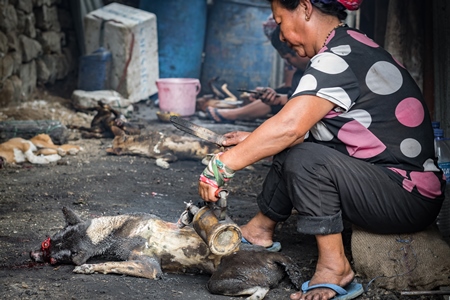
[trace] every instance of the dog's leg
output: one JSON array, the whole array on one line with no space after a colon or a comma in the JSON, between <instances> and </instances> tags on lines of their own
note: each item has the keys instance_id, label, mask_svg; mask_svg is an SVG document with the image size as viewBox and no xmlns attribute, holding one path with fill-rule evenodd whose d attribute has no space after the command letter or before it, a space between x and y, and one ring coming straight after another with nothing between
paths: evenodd
<instances>
[{"instance_id":1,"label":"dog's leg","mask_svg":"<svg viewBox=\"0 0 450 300\"><path fill-rule=\"evenodd\" d=\"M72 272L83 274L89 274L98 273L107 274L112 273L152 279L158 279L162 277L162 272L161 267L158 261L154 258L146 256L135 256L134 260L121 261L117 261L95 264L84 264L75 268Z\"/></svg>"},{"instance_id":2,"label":"dog's leg","mask_svg":"<svg viewBox=\"0 0 450 300\"><path fill-rule=\"evenodd\" d=\"M41 155L37 156L32 152L37 150L37 148L29 141L23 144L25 145L24 154L26 158L30 163L37 164L46 164L60 160L61 158L62 157L57 154L45 155Z\"/></svg>"},{"instance_id":3,"label":"dog's leg","mask_svg":"<svg viewBox=\"0 0 450 300\"><path fill-rule=\"evenodd\" d=\"M49 155L58 154L60 155L56 149L44 148L40 149L36 152L36 155Z\"/></svg>"}]
</instances>

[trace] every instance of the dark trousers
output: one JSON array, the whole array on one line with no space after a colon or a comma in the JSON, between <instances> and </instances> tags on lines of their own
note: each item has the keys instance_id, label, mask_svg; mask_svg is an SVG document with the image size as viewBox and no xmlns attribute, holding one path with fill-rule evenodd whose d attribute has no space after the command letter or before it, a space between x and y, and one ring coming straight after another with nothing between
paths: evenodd
<instances>
[{"instance_id":1,"label":"dark trousers","mask_svg":"<svg viewBox=\"0 0 450 300\"><path fill-rule=\"evenodd\" d=\"M442 204L442 199L429 199L415 195L407 191L388 176L387 172L380 167L361 160L350 157L328 147L314 143L306 142L285 150L274 157L272 166L264 182L262 191L258 196L257 200L261 212L276 222L287 220L294 208L299 212L298 225L298 232L309 234L329 234L343 232L343 218L358 226L375 233L408 233L422 230L434 222Z\"/></svg>"}]
</instances>

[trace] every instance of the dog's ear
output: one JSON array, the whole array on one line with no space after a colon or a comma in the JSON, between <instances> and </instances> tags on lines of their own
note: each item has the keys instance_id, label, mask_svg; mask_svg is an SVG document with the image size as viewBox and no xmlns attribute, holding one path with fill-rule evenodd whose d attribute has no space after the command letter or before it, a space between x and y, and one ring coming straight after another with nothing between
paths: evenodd
<instances>
[{"instance_id":1,"label":"dog's ear","mask_svg":"<svg viewBox=\"0 0 450 300\"><path fill-rule=\"evenodd\" d=\"M71 209L67 207L63 207L62 210L66 221L66 225L68 226L72 226L83 222L81 218L73 211Z\"/></svg>"}]
</instances>

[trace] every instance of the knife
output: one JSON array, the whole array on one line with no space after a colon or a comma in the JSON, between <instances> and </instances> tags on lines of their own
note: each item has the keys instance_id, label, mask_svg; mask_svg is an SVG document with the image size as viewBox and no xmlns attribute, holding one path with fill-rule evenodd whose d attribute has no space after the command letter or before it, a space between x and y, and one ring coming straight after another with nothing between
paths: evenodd
<instances>
[{"instance_id":1,"label":"knife","mask_svg":"<svg viewBox=\"0 0 450 300\"><path fill-rule=\"evenodd\" d=\"M205 140L216 144L221 147L223 142L226 138L224 136L216 133L206 128L193 123L178 116L171 116L170 119L171 123L177 128L185 132Z\"/></svg>"}]
</instances>

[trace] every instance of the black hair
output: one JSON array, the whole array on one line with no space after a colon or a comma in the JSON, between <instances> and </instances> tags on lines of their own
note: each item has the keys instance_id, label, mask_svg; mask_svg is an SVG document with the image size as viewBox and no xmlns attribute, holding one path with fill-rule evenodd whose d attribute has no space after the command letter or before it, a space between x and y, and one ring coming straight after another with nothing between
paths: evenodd
<instances>
[{"instance_id":1,"label":"black hair","mask_svg":"<svg viewBox=\"0 0 450 300\"><path fill-rule=\"evenodd\" d=\"M322 13L338 17L340 21L347 18L347 13L343 5L337 1L325 1L311 0L312 5L319 9ZM290 11L292 11L296 9L300 3L301 0L267 0L271 3L275 1L282 5L281 6ZM324 3L324 2L328 2L329 3Z\"/></svg>"},{"instance_id":2,"label":"black hair","mask_svg":"<svg viewBox=\"0 0 450 300\"><path fill-rule=\"evenodd\" d=\"M271 35L271 42L273 47L278 51L281 56L283 56L287 54L296 55L296 53L293 49L289 47L287 43L281 41L280 38L280 28L281 27L277 26Z\"/></svg>"}]
</instances>

